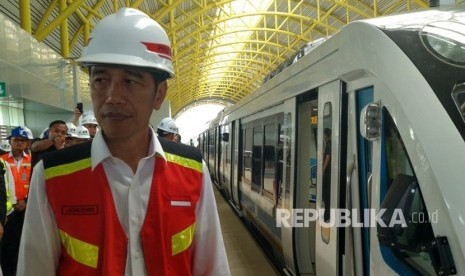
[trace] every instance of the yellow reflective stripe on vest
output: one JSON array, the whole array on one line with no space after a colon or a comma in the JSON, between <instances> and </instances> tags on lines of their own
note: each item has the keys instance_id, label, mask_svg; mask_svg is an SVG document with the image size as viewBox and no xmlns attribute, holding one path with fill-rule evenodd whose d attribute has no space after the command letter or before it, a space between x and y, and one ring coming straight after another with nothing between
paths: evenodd
<instances>
[{"instance_id":1,"label":"yellow reflective stripe on vest","mask_svg":"<svg viewBox=\"0 0 465 276\"><path fill-rule=\"evenodd\" d=\"M90 157L88 158L79 160L74 162L56 166L45 169L45 176L46 180L47 180L54 177L64 175L71 174L78 171L83 170L91 166L91 159Z\"/></svg>"},{"instance_id":2,"label":"yellow reflective stripe on vest","mask_svg":"<svg viewBox=\"0 0 465 276\"><path fill-rule=\"evenodd\" d=\"M72 237L68 234L61 230L59 230L59 234L61 242L63 246L67 252L73 259L80 263L93 268L97 268L98 260L98 253L99 249L98 246L82 241Z\"/></svg>"},{"instance_id":3,"label":"yellow reflective stripe on vest","mask_svg":"<svg viewBox=\"0 0 465 276\"><path fill-rule=\"evenodd\" d=\"M173 256L186 250L191 244L193 240L195 225L195 223L194 223L188 227L180 232L172 236L172 256Z\"/></svg>"},{"instance_id":4,"label":"yellow reflective stripe on vest","mask_svg":"<svg viewBox=\"0 0 465 276\"><path fill-rule=\"evenodd\" d=\"M179 165L185 167L195 170L201 173L202 173L202 163L195 160L180 156L165 152L165 156L168 161Z\"/></svg>"},{"instance_id":5,"label":"yellow reflective stripe on vest","mask_svg":"<svg viewBox=\"0 0 465 276\"><path fill-rule=\"evenodd\" d=\"M4 179L6 192L6 212L8 216L11 213L13 208L13 204L11 200L11 196L9 184L9 178L7 173L8 171L6 161L5 161L2 159L0 159L0 162L2 162L3 166L4 175Z\"/></svg>"}]
</instances>

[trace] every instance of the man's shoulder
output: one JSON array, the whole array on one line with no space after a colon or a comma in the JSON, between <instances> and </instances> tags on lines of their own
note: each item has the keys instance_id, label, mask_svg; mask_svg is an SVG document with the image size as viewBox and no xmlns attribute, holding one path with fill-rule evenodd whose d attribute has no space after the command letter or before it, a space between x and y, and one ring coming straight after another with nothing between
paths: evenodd
<instances>
[{"instance_id":1,"label":"man's shoulder","mask_svg":"<svg viewBox=\"0 0 465 276\"><path fill-rule=\"evenodd\" d=\"M54 167L55 166L73 162L87 158L89 158L91 153L91 148L92 140L84 143L76 145L62 149L49 152L43 154L42 159L44 164L44 168Z\"/></svg>"},{"instance_id":2,"label":"man's shoulder","mask_svg":"<svg viewBox=\"0 0 465 276\"><path fill-rule=\"evenodd\" d=\"M5 152L0 155L0 159L5 160L7 160L9 156L9 152Z\"/></svg>"},{"instance_id":3,"label":"man's shoulder","mask_svg":"<svg viewBox=\"0 0 465 276\"><path fill-rule=\"evenodd\" d=\"M165 152L176 155L184 157L195 160L201 162L202 160L202 155L199 149L191 146L169 140L159 137L159 140L162 147Z\"/></svg>"}]
</instances>

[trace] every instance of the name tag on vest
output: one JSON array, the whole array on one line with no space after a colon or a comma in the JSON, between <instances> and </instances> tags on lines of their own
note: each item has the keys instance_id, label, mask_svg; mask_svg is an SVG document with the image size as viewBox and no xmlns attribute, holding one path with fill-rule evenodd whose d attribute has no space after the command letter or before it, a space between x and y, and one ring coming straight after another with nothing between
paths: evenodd
<instances>
[{"instance_id":1,"label":"name tag on vest","mask_svg":"<svg viewBox=\"0 0 465 276\"><path fill-rule=\"evenodd\" d=\"M189 201L173 200L171 202L171 206L178 206L189 207L191 206L191 202Z\"/></svg>"}]
</instances>

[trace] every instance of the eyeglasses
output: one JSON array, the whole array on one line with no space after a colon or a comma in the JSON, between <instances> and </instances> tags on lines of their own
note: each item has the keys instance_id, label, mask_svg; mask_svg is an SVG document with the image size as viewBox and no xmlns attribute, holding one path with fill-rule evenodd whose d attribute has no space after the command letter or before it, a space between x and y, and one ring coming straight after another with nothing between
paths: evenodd
<instances>
[{"instance_id":1,"label":"eyeglasses","mask_svg":"<svg viewBox=\"0 0 465 276\"><path fill-rule=\"evenodd\" d=\"M19 142L25 143L29 141L28 139L23 138L13 137L12 140L12 142L17 143L21 143Z\"/></svg>"}]
</instances>

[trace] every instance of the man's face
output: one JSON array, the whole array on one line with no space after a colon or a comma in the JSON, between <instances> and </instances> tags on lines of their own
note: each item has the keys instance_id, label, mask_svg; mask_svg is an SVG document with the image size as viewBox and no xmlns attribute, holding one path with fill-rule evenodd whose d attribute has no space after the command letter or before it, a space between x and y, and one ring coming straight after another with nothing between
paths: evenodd
<instances>
[{"instance_id":1,"label":"man's face","mask_svg":"<svg viewBox=\"0 0 465 276\"><path fill-rule=\"evenodd\" d=\"M89 135L92 137L94 137L96 133L97 129L97 125L95 124L84 124L83 126L87 128L89 132Z\"/></svg>"},{"instance_id":2,"label":"man's face","mask_svg":"<svg viewBox=\"0 0 465 276\"><path fill-rule=\"evenodd\" d=\"M134 135L147 135L148 125L152 111L160 108L166 94L166 80L157 85L150 73L130 68L115 68L99 66L94 66L91 71L91 77L90 82L94 113L104 134L107 139L127 139Z\"/></svg>"},{"instance_id":3,"label":"man's face","mask_svg":"<svg viewBox=\"0 0 465 276\"><path fill-rule=\"evenodd\" d=\"M49 136L53 138L56 137L66 137L67 135L67 128L66 124L56 123L58 124L54 124L49 130Z\"/></svg>"},{"instance_id":4,"label":"man's face","mask_svg":"<svg viewBox=\"0 0 465 276\"><path fill-rule=\"evenodd\" d=\"M171 133L167 134L167 135L162 138L164 138L168 140L175 141L175 135L174 133Z\"/></svg>"},{"instance_id":5,"label":"man's face","mask_svg":"<svg viewBox=\"0 0 465 276\"><path fill-rule=\"evenodd\" d=\"M25 151L28 145L29 140L27 138L21 137L11 137L10 139L11 151L14 152L20 152Z\"/></svg>"}]
</instances>

